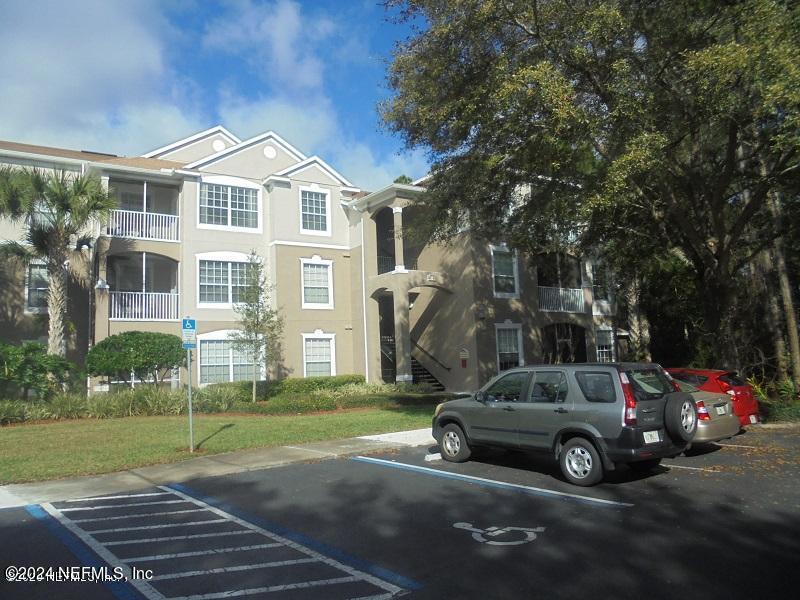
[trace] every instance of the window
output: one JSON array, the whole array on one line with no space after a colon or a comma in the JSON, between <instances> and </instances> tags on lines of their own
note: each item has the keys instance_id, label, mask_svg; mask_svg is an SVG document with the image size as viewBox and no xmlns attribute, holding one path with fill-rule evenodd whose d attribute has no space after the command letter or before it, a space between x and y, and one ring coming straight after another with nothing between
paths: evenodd
<instances>
[{"instance_id":1,"label":"window","mask_svg":"<svg viewBox=\"0 0 800 600\"><path fill-rule=\"evenodd\" d=\"M42 313L47 312L47 303L49 283L49 278L46 266L42 264L32 263L27 266L26 281L26 298L25 311L31 313Z\"/></svg>"},{"instance_id":2,"label":"window","mask_svg":"<svg viewBox=\"0 0 800 600\"><path fill-rule=\"evenodd\" d=\"M237 349L227 339L199 339L199 384L204 384L237 381L249 381L253 379L256 368L251 356ZM227 337L228 331L209 334L213 337Z\"/></svg>"},{"instance_id":3,"label":"window","mask_svg":"<svg viewBox=\"0 0 800 600\"><path fill-rule=\"evenodd\" d=\"M486 390L486 398L489 401L502 402L515 402L519 401L524 386L530 373L526 372L516 372L504 376L499 379Z\"/></svg>"},{"instance_id":4,"label":"window","mask_svg":"<svg viewBox=\"0 0 800 600\"><path fill-rule=\"evenodd\" d=\"M254 229L259 229L259 191L255 188L234 186L215 183L204 182L200 185L199 208L199 224L227 227Z\"/></svg>"},{"instance_id":5,"label":"window","mask_svg":"<svg viewBox=\"0 0 800 600\"><path fill-rule=\"evenodd\" d=\"M537 371L534 376L534 381L530 395L530 402L539 403L561 403L565 402L568 391L566 377L564 373L555 371L551 372L541 372Z\"/></svg>"},{"instance_id":6,"label":"window","mask_svg":"<svg viewBox=\"0 0 800 600\"><path fill-rule=\"evenodd\" d=\"M335 353L335 334L325 334L318 330L313 334L303 334L303 351L304 373L304 377L323 376L331 376L336 374Z\"/></svg>"},{"instance_id":7,"label":"window","mask_svg":"<svg viewBox=\"0 0 800 600\"><path fill-rule=\"evenodd\" d=\"M496 328L497 352L498 372L522 365L522 343L521 326L498 326Z\"/></svg>"},{"instance_id":8,"label":"window","mask_svg":"<svg viewBox=\"0 0 800 600\"><path fill-rule=\"evenodd\" d=\"M504 246L491 246L492 258L492 266L494 293L495 297L505 297L510 298L519 296L518 273L515 253Z\"/></svg>"},{"instance_id":9,"label":"window","mask_svg":"<svg viewBox=\"0 0 800 600\"><path fill-rule=\"evenodd\" d=\"M300 259L301 263L302 309L330 309L334 308L333 299L332 261L321 259L318 255L308 259Z\"/></svg>"},{"instance_id":10,"label":"window","mask_svg":"<svg viewBox=\"0 0 800 600\"><path fill-rule=\"evenodd\" d=\"M301 232L314 235L330 235L329 193L326 191L313 189L305 189L301 188L300 194L301 222Z\"/></svg>"},{"instance_id":11,"label":"window","mask_svg":"<svg viewBox=\"0 0 800 600\"><path fill-rule=\"evenodd\" d=\"M592 263L592 282L594 301L608 301L610 298L609 290L608 271L607 267L603 263Z\"/></svg>"},{"instance_id":12,"label":"window","mask_svg":"<svg viewBox=\"0 0 800 600\"><path fill-rule=\"evenodd\" d=\"M604 330L598 330L596 333L597 361L600 362L614 362L613 332L609 329Z\"/></svg>"},{"instance_id":13,"label":"window","mask_svg":"<svg viewBox=\"0 0 800 600\"><path fill-rule=\"evenodd\" d=\"M227 305L242 301L243 290L247 288L250 263L210 260L199 260L199 304L223 304Z\"/></svg>"},{"instance_id":14,"label":"window","mask_svg":"<svg viewBox=\"0 0 800 600\"><path fill-rule=\"evenodd\" d=\"M616 394L611 374L606 372L586 372L580 371L575 373L575 377L584 396L590 402L614 403L616 398Z\"/></svg>"}]
</instances>

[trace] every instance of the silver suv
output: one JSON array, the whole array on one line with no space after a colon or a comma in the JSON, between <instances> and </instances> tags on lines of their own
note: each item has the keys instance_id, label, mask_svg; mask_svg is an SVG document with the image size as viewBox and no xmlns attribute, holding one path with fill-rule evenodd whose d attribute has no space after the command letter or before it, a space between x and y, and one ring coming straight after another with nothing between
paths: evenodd
<instances>
[{"instance_id":1,"label":"silver suv","mask_svg":"<svg viewBox=\"0 0 800 600\"><path fill-rule=\"evenodd\" d=\"M697 430L697 410L691 395L681 392L673 380L659 365L650 363L598 363L590 364L537 365L517 368L501 373L472 396L443 403L437 406L433 420L433 434L446 461L459 462L467 460L475 447L499 447L550 452L559 463L564 477L574 485L587 486L601 482L604 472L615 469L618 464L627 463L632 469L647 470L656 467L663 457L675 457L689 446Z\"/></svg>"}]
</instances>

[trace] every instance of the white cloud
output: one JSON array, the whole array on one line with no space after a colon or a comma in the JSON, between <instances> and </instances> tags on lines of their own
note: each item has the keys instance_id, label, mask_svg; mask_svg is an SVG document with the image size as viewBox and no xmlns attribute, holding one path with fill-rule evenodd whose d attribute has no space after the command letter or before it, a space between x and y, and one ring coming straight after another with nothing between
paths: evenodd
<instances>
[{"instance_id":1,"label":"white cloud","mask_svg":"<svg viewBox=\"0 0 800 600\"><path fill-rule=\"evenodd\" d=\"M134 2L101 0L85 0L78 4L50 0L45 2L18 2L4 3L0 32L0 94L4 101L0 116L0 137L17 141L112 152L135 153L162 144L165 136L180 136L201 128L204 122L171 100L171 87L174 77L165 59L171 31L156 2L148 0Z\"/></svg>"}]
</instances>

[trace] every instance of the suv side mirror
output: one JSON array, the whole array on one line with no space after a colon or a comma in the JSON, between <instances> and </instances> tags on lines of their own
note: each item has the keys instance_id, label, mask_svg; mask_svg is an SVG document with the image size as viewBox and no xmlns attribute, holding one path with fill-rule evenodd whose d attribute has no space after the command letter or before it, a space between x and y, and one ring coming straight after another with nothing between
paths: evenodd
<instances>
[{"instance_id":1,"label":"suv side mirror","mask_svg":"<svg viewBox=\"0 0 800 600\"><path fill-rule=\"evenodd\" d=\"M486 402L486 393L482 391L477 391L474 397L477 402L484 403Z\"/></svg>"}]
</instances>

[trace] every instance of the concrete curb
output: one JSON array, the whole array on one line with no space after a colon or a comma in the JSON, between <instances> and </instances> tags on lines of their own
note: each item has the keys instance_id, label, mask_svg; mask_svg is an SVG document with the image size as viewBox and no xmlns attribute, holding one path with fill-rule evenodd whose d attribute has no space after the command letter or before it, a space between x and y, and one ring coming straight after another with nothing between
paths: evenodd
<instances>
[{"instance_id":1,"label":"concrete curb","mask_svg":"<svg viewBox=\"0 0 800 600\"><path fill-rule=\"evenodd\" d=\"M384 450L435 444L430 429L416 430L287 446L246 450L199 457L173 463L153 465L114 473L32 483L12 484L0 487L0 509L101 495L109 495L137 490L150 486L184 482L192 479L227 475L240 472L278 467L296 463L317 461Z\"/></svg>"}]
</instances>

